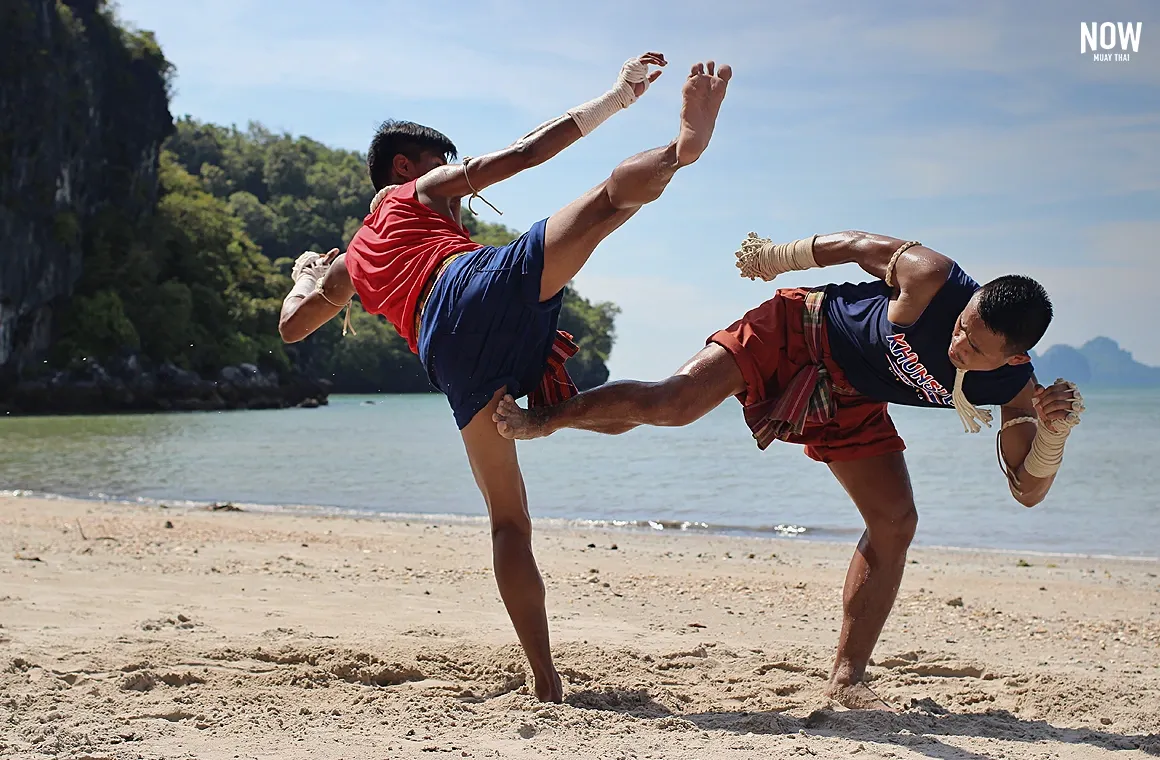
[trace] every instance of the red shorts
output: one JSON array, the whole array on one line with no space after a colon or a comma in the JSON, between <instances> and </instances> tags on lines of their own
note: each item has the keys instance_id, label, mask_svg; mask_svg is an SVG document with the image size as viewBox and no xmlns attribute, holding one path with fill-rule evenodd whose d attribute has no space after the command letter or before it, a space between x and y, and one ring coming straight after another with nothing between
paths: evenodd
<instances>
[{"instance_id":1,"label":"red shorts","mask_svg":"<svg viewBox=\"0 0 1160 760\"><path fill-rule=\"evenodd\" d=\"M773 298L750 311L728 328L712 335L707 342L719 344L731 354L745 379L746 389L737 399L746 406L776 397L800 369L811 363L804 333L803 319L808 289L780 289ZM827 463L861 459L905 450L905 445L887 412L887 404L861 395L849 387L845 375L830 356L828 336L823 332L823 360L834 386L835 416L823 425L807 423L801 435L792 435L787 441L805 445L805 453L814 460Z\"/></svg>"}]
</instances>

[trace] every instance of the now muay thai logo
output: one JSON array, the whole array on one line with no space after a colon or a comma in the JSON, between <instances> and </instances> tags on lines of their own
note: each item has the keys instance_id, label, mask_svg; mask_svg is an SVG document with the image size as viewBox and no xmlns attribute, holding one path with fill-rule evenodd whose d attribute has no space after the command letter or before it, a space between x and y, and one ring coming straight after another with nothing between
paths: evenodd
<instances>
[{"instance_id":1,"label":"now muay thai logo","mask_svg":"<svg viewBox=\"0 0 1160 760\"><path fill-rule=\"evenodd\" d=\"M1142 30L1142 22L1129 23L1121 22L1089 22L1081 22L1081 54L1092 52L1094 62L1129 62L1132 53L1138 53ZM1114 52L1118 45L1120 52ZM1127 52L1130 46L1132 52Z\"/></svg>"},{"instance_id":2,"label":"now muay thai logo","mask_svg":"<svg viewBox=\"0 0 1160 760\"><path fill-rule=\"evenodd\" d=\"M916 389L928 402L948 406L953 405L952 396L927 369L906 340L904 334L893 334L886 337L889 348L889 365L891 370L902 383Z\"/></svg>"}]
</instances>

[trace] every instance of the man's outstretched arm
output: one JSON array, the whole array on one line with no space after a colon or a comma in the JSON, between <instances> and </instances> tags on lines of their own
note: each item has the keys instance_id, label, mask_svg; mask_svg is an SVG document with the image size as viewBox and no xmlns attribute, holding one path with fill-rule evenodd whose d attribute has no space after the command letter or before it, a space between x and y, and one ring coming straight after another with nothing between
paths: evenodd
<instances>
[{"instance_id":1,"label":"man's outstretched arm","mask_svg":"<svg viewBox=\"0 0 1160 760\"><path fill-rule=\"evenodd\" d=\"M849 263L856 264L873 277L885 280L890 272L890 283L900 290L933 279L944 283L953 263L951 259L921 244L910 245L895 259L895 253L909 241L888 236L860 231L845 231L819 236L814 240L814 254L818 267L825 267Z\"/></svg>"},{"instance_id":2,"label":"man's outstretched arm","mask_svg":"<svg viewBox=\"0 0 1160 760\"><path fill-rule=\"evenodd\" d=\"M662 54L648 53L625 63L614 87L602 96L570 110L565 114L542 125L504 149L473 158L464 163L440 167L424 175L416 185L421 202L433 198L457 198L471 195L527 169L544 163L593 130L613 114L634 102L660 74L660 69L649 74L649 65L664 67L667 63Z\"/></svg>"},{"instance_id":3,"label":"man's outstretched arm","mask_svg":"<svg viewBox=\"0 0 1160 760\"><path fill-rule=\"evenodd\" d=\"M1072 427L1078 424L1080 414L1084 409L1082 397L1073 384L1061 379L1049 387L1040 386L1034 379L1010 402L1002 407L1002 426L999 432L999 456L1012 494L1019 503L1027 507L1034 507L1046 497L1062 462L1064 446Z\"/></svg>"},{"instance_id":4,"label":"man's outstretched arm","mask_svg":"<svg viewBox=\"0 0 1160 760\"><path fill-rule=\"evenodd\" d=\"M951 259L916 242L860 231L845 231L778 244L750 233L737 253L737 265L744 277L769 281L786 272L854 263L872 276L883 280L892 286L896 295L890 308L890 319L896 323L906 324L918 318L949 276L953 263Z\"/></svg>"}]
</instances>

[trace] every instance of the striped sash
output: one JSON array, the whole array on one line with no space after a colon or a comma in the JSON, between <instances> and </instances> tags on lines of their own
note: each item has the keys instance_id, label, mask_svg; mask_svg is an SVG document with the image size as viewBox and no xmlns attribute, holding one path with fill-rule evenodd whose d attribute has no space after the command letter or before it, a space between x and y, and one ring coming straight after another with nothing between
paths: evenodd
<instances>
[{"instance_id":1,"label":"striped sash","mask_svg":"<svg viewBox=\"0 0 1160 760\"><path fill-rule=\"evenodd\" d=\"M566 332L558 330L551 350L547 358L544 374L538 387L528 395L529 407L540 407L553 406L564 402L578 393L578 388L571 379L565 366L565 362L578 352L578 347L572 340L573 336Z\"/></svg>"},{"instance_id":2,"label":"striped sash","mask_svg":"<svg viewBox=\"0 0 1160 760\"><path fill-rule=\"evenodd\" d=\"M744 408L744 414L759 448L763 451L773 440L786 440L793 435L801 435L807 423L823 424L832 419L835 409L831 376L823 362L822 349L825 326L823 310L824 291L820 289L807 293L803 319L804 335L811 363L798 371L777 397Z\"/></svg>"}]
</instances>

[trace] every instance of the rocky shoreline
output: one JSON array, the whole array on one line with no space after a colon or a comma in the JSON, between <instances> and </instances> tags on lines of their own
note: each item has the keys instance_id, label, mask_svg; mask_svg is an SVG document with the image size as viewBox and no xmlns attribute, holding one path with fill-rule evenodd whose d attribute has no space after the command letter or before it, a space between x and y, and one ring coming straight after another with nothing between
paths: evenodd
<instances>
[{"instance_id":1,"label":"rocky shoreline","mask_svg":"<svg viewBox=\"0 0 1160 760\"><path fill-rule=\"evenodd\" d=\"M67 370L55 371L38 378L24 380L0 387L0 415L70 415L139 412L216 411L245 409L312 408L328 404L331 382L296 375L283 377L274 371L262 371L252 363L224 367L213 380L166 362L155 368L136 355L102 365L95 361L84 361Z\"/></svg>"}]
</instances>

